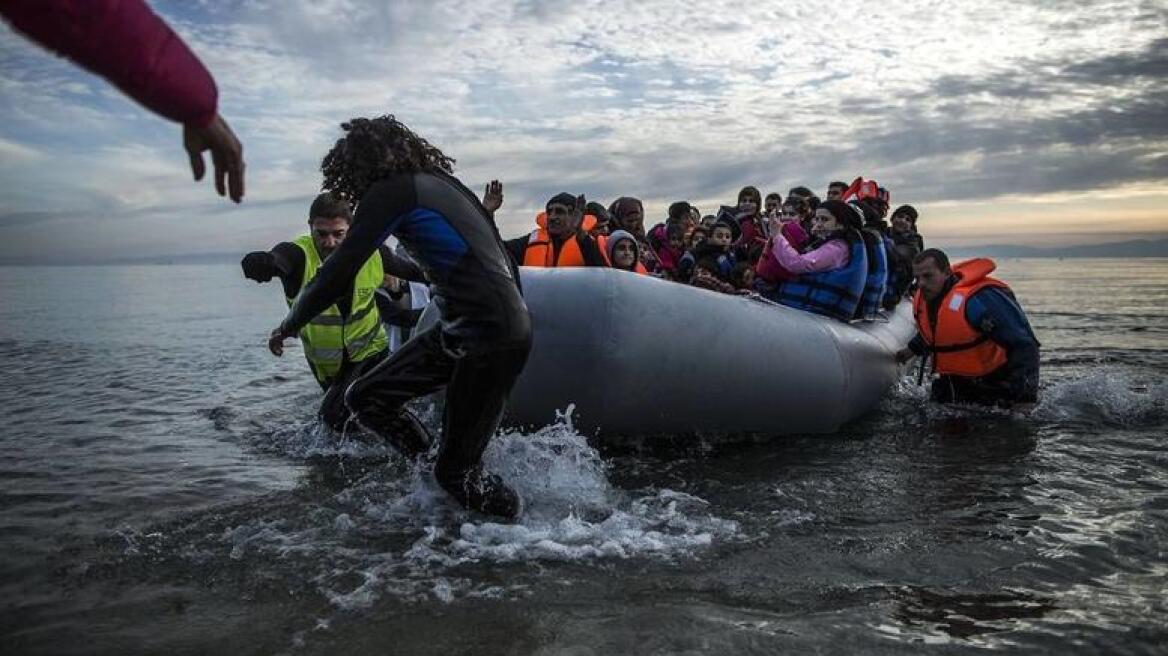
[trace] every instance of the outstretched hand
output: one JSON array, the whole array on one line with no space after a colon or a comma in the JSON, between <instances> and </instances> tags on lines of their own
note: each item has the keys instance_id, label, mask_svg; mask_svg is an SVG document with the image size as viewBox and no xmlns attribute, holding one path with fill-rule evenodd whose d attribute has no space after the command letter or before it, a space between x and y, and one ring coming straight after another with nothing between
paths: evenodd
<instances>
[{"instance_id":1,"label":"outstretched hand","mask_svg":"<svg viewBox=\"0 0 1168 656\"><path fill-rule=\"evenodd\" d=\"M493 180L486 186L482 202L485 209L492 214L502 206L504 200L503 193L503 186L501 182L497 180Z\"/></svg>"},{"instance_id":2,"label":"outstretched hand","mask_svg":"<svg viewBox=\"0 0 1168 656\"><path fill-rule=\"evenodd\" d=\"M216 114L211 123L204 127L199 128L188 125L183 127L183 145L188 154L194 179L199 182L207 171L201 153L206 150L210 151L214 171L215 187L220 196L229 195L234 202L239 203L244 195L244 163L242 153L242 145L222 117Z\"/></svg>"}]
</instances>

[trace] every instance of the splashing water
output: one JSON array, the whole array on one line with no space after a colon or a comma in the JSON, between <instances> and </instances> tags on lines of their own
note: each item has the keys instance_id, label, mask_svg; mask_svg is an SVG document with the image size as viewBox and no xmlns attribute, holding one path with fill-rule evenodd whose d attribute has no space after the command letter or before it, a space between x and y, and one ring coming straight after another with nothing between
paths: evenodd
<instances>
[{"instance_id":1,"label":"splashing water","mask_svg":"<svg viewBox=\"0 0 1168 656\"><path fill-rule=\"evenodd\" d=\"M386 595L404 601L448 603L462 597L503 597L521 593L528 586L521 571L501 585L462 575L463 569L491 563L508 565L632 558L673 559L690 557L720 540L733 540L739 533L739 523L712 515L709 504L699 497L667 489L620 490L609 483L608 466L566 418L557 423L530 433L506 432L495 437L484 455L484 466L512 485L524 502L524 512L515 524L504 524L460 508L438 485L428 468L405 464L395 453L351 439L330 445L337 437L313 424L291 426L270 435L289 454L297 457L382 455L391 459L387 466L366 470L359 478L307 508L299 504L247 517L242 523L229 522L218 534L218 545L207 545L230 560L270 563L272 558L301 563L288 575L308 578L315 589L341 612L367 608Z\"/></svg>"},{"instance_id":2,"label":"splashing water","mask_svg":"<svg viewBox=\"0 0 1168 656\"><path fill-rule=\"evenodd\" d=\"M1147 384L1128 372L1105 372L1086 375L1081 378L1056 384L1042 391L1040 404L1035 410L1035 417L1041 420L1120 428L1149 427L1168 421L1168 383L1161 380Z\"/></svg>"}]
</instances>

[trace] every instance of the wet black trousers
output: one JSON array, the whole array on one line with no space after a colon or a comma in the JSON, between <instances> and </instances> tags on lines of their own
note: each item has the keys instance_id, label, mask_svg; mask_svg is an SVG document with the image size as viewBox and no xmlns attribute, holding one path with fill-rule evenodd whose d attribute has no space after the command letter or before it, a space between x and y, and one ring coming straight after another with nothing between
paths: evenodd
<instances>
[{"instance_id":1,"label":"wet black trousers","mask_svg":"<svg viewBox=\"0 0 1168 656\"><path fill-rule=\"evenodd\" d=\"M1011 389L1004 366L984 377L968 377L949 375L941 375L933 381L931 391L932 400L939 403L968 403L1006 407L1015 403L1034 402L1036 398L1020 398Z\"/></svg>"},{"instance_id":2,"label":"wet black trousers","mask_svg":"<svg viewBox=\"0 0 1168 656\"><path fill-rule=\"evenodd\" d=\"M386 439L408 457L417 458L429 450L430 437L427 430L403 407L408 400L446 389L443 435L434 470L436 479L445 486L457 483L478 467L483 452L498 426L509 394L528 357L530 341L493 350L480 349L463 354L438 325L418 334L386 359L352 382L346 394L346 402L360 428Z\"/></svg>"},{"instance_id":3,"label":"wet black trousers","mask_svg":"<svg viewBox=\"0 0 1168 656\"><path fill-rule=\"evenodd\" d=\"M387 358L389 354L388 350L383 350L363 360L356 362L344 361L338 373L325 388L325 393L320 405L318 413L320 420L338 433L344 433L350 414L345 404L345 393L352 382L372 369Z\"/></svg>"}]
</instances>

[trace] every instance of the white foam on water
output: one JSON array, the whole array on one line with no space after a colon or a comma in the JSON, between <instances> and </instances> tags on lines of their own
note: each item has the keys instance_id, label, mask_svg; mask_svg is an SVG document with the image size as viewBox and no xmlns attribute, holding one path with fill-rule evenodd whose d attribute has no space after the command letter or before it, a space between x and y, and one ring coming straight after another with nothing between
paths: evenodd
<instances>
[{"instance_id":1,"label":"white foam on water","mask_svg":"<svg viewBox=\"0 0 1168 656\"><path fill-rule=\"evenodd\" d=\"M508 598L528 594L533 579L544 576L547 563L642 558L671 560L692 557L719 541L734 540L739 534L739 523L716 516L704 499L668 489L621 490L610 483L608 465L566 419L532 433L504 432L493 439L483 457L485 469L501 476L522 498L524 510L516 523L504 523L463 509L437 483L427 467L380 467L310 508L302 516L253 519L222 531L217 541L229 559L276 560L301 573L339 613L371 608L379 599L450 603L463 598ZM317 428L290 427L283 437L293 453L343 455L368 453L349 445L327 446ZM485 581L472 573L479 564L505 564L518 567L502 583L493 577Z\"/></svg>"},{"instance_id":2,"label":"white foam on water","mask_svg":"<svg viewBox=\"0 0 1168 656\"><path fill-rule=\"evenodd\" d=\"M684 556L710 545L716 539L736 536L739 524L710 514L707 502L697 497L665 489L629 493L612 487L607 478L607 467L595 450L569 424L561 422L529 434L510 432L497 437L483 456L486 470L499 474L523 498L524 512L515 524L499 523L459 508L426 473L416 473L411 489L403 497L366 508L367 515L390 523L410 516L425 523L423 534L405 555L417 563L448 567L468 562L569 561L598 558L665 557Z\"/></svg>"},{"instance_id":3,"label":"white foam on water","mask_svg":"<svg viewBox=\"0 0 1168 656\"><path fill-rule=\"evenodd\" d=\"M1057 383L1042 390L1039 403L1032 416L1044 420L1083 423L1122 428L1155 426L1168 420L1168 383L1162 380L1151 382L1142 381L1130 373L1106 370L1076 379Z\"/></svg>"}]
</instances>

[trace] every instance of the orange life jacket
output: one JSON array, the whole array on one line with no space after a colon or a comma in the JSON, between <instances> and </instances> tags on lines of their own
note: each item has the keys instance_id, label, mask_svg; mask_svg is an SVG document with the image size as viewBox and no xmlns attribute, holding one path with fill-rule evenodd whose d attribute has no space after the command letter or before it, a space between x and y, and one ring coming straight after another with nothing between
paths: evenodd
<instances>
[{"instance_id":1,"label":"orange life jacket","mask_svg":"<svg viewBox=\"0 0 1168 656\"><path fill-rule=\"evenodd\" d=\"M555 249L546 227L547 223L546 212L542 212L537 215L536 221L538 228L530 234L524 254L523 265L534 267L560 267L585 266L584 257L574 234L563 241L558 253L554 253ZM592 215L585 215L581 225L581 230L586 226L595 226L597 219Z\"/></svg>"},{"instance_id":2,"label":"orange life jacket","mask_svg":"<svg viewBox=\"0 0 1168 656\"><path fill-rule=\"evenodd\" d=\"M615 268L612 263L608 254L608 245L609 235L598 235L594 238L596 241L599 249L606 264L610 267ZM633 272L643 275L647 275L648 271L638 258L634 267Z\"/></svg>"},{"instance_id":3,"label":"orange life jacket","mask_svg":"<svg viewBox=\"0 0 1168 656\"><path fill-rule=\"evenodd\" d=\"M968 377L986 376L1006 363L1007 357L1005 349L968 323L965 314L966 301L984 287L1010 288L1003 282L988 276L997 266L989 258L977 258L962 262L951 267L959 279L939 304L935 323L930 321L926 301L920 289L916 291L913 300L914 315L920 335L932 351L934 358L934 369L937 373Z\"/></svg>"}]
</instances>

